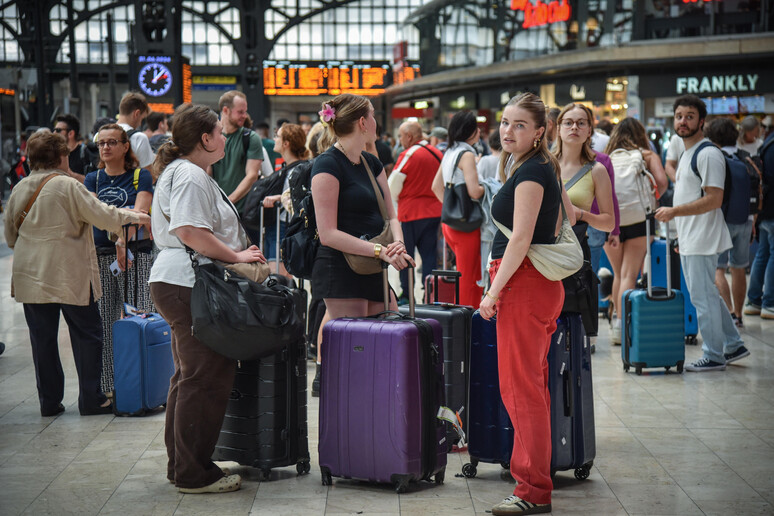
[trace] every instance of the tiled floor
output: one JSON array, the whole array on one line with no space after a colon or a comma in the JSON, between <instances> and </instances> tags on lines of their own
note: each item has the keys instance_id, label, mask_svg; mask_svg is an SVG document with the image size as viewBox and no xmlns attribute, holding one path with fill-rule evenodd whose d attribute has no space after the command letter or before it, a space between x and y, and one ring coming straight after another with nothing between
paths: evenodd
<instances>
[{"instance_id":1,"label":"tiled floor","mask_svg":"<svg viewBox=\"0 0 774 516\"><path fill-rule=\"evenodd\" d=\"M9 297L12 257L0 235L0 339L9 346L0 359L0 515L30 514L213 515L351 514L458 515L484 514L512 490L512 480L499 466L481 464L475 480L459 476L466 454L450 454L445 485L424 484L406 494L396 495L391 488L336 480L333 487L322 487L316 463L317 399L311 399L309 413L313 474L298 477L293 467L273 471L270 481L259 482L257 472L248 468L235 468L245 478L240 492L218 495L182 495L166 481L162 413L145 418L83 417L78 416L76 382L66 325L61 322L61 350L67 376L66 412L55 418L40 418L27 329L21 307ZM589 479L579 483L570 472L556 474L553 500L554 514L746 515L774 513L774 323L748 317L744 338L753 355L722 372L699 374L647 374L640 377L622 372L619 348L610 346L605 323L593 358L597 447L597 456ZM699 357L698 347L687 348L687 359Z\"/></svg>"}]
</instances>

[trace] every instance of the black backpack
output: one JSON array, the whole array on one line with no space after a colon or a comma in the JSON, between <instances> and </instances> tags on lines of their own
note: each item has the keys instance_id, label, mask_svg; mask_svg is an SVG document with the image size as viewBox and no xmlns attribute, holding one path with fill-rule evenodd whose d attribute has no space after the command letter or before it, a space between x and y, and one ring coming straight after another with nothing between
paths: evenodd
<instances>
[{"instance_id":1,"label":"black backpack","mask_svg":"<svg viewBox=\"0 0 774 516\"><path fill-rule=\"evenodd\" d=\"M100 160L99 156L99 152L95 143L93 142L89 142L80 144L80 158L84 166L82 173L84 176L91 172L99 169L99 164Z\"/></svg>"},{"instance_id":2,"label":"black backpack","mask_svg":"<svg viewBox=\"0 0 774 516\"><path fill-rule=\"evenodd\" d=\"M753 156L745 150L740 149L736 151L736 155L746 166L748 175L750 182L750 214L755 215L759 213L762 203L762 161L759 156Z\"/></svg>"}]
</instances>

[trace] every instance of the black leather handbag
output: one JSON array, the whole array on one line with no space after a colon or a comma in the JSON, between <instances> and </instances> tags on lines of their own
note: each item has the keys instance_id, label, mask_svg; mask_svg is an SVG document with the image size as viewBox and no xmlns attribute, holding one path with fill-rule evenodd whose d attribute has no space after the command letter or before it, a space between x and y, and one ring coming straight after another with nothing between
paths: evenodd
<instances>
[{"instance_id":1,"label":"black leather handbag","mask_svg":"<svg viewBox=\"0 0 774 516\"><path fill-rule=\"evenodd\" d=\"M446 183L444 191L444 196L441 219L443 223L458 231L465 232L472 232L481 227L484 220L484 214L480 203L473 201L468 193L467 186L464 181L456 184L452 183ZM460 159L464 152L460 152L454 166L455 171Z\"/></svg>"},{"instance_id":2,"label":"black leather handbag","mask_svg":"<svg viewBox=\"0 0 774 516\"><path fill-rule=\"evenodd\" d=\"M215 352L234 360L254 360L270 355L303 338L304 328L303 320L296 309L306 304L301 292L281 285L271 278L263 283L257 283L238 275L217 263L200 263L192 256L195 280L191 298L192 332L197 339Z\"/></svg>"},{"instance_id":3,"label":"black leather handbag","mask_svg":"<svg viewBox=\"0 0 774 516\"><path fill-rule=\"evenodd\" d=\"M314 263L320 243L317 231L311 192L308 193L301 202L298 212L294 215L288 225L285 236L281 243L280 254L283 263L287 271L292 275L299 278L311 280Z\"/></svg>"}]
</instances>

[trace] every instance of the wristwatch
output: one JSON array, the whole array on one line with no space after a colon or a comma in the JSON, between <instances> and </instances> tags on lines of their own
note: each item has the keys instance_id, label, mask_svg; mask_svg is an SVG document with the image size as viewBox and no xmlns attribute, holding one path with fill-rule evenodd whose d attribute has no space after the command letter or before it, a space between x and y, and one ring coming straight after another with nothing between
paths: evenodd
<instances>
[{"instance_id":1,"label":"wristwatch","mask_svg":"<svg viewBox=\"0 0 774 516\"><path fill-rule=\"evenodd\" d=\"M381 253L382 247L382 245L378 243L376 243L374 247L374 256L375 258L379 258Z\"/></svg>"}]
</instances>

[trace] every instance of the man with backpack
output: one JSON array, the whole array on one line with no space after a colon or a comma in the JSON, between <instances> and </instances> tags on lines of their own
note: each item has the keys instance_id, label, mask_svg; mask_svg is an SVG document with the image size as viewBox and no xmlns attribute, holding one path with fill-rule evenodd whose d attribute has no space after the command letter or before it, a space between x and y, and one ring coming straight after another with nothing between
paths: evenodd
<instances>
[{"instance_id":1,"label":"man with backpack","mask_svg":"<svg viewBox=\"0 0 774 516\"><path fill-rule=\"evenodd\" d=\"M710 141L722 149L726 161L727 169L732 174L727 174L724 195L727 200L722 207L732 242L732 249L720 253L715 278L715 282L738 327L743 327L742 312L747 287L746 282L746 269L749 264L749 251L753 225L753 216L757 213L760 194L760 176L749 155L737 147L736 143L739 132L732 120L725 118L716 118L709 123L705 134ZM730 265L732 285L730 290L724 273Z\"/></svg>"},{"instance_id":2,"label":"man with backpack","mask_svg":"<svg viewBox=\"0 0 774 516\"><path fill-rule=\"evenodd\" d=\"M260 178L264 160L264 149L260 136L255 132L244 127L248 114L248 106L246 97L243 93L236 90L231 90L223 94L219 100L220 117L226 142L224 158L212 165L212 176L240 213L242 213L246 196L255 182ZM253 242L257 243L259 239L259 233L251 229L248 233Z\"/></svg>"},{"instance_id":3,"label":"man with backpack","mask_svg":"<svg viewBox=\"0 0 774 516\"><path fill-rule=\"evenodd\" d=\"M122 98L119 105L119 115L117 119L117 124L121 126L127 133L132 151L135 155L141 168L149 168L155 160L155 154L152 149L148 136L139 129L143 121L150 112L149 106L144 95L136 92L128 92Z\"/></svg>"},{"instance_id":4,"label":"man with backpack","mask_svg":"<svg viewBox=\"0 0 774 516\"><path fill-rule=\"evenodd\" d=\"M68 159L69 161L69 174L83 184L85 175L98 168L99 158L99 154L96 148L90 149L88 145L80 140L80 120L74 115L68 113L57 116L53 132L57 133L64 137L70 151Z\"/></svg>"},{"instance_id":5,"label":"man with backpack","mask_svg":"<svg viewBox=\"0 0 774 516\"><path fill-rule=\"evenodd\" d=\"M764 319L774 320L774 197L771 188L774 183L774 133L768 135L758 153L762 167L762 202L761 209L757 216L757 231L759 242L759 246L751 268L750 280L744 313L748 315L759 315Z\"/></svg>"},{"instance_id":6,"label":"man with backpack","mask_svg":"<svg viewBox=\"0 0 774 516\"><path fill-rule=\"evenodd\" d=\"M680 261L691 299L697 311L698 325L703 338L703 357L686 366L685 371L702 372L726 369L726 365L749 355L727 308L714 282L719 253L732 248L732 242L721 208L723 202L726 172L726 161L721 151L704 137L703 128L707 112L705 103L695 95L686 95L677 98L674 104L674 125L676 133L682 138L686 150L677 165L673 207L660 207L655 214L657 220L667 222L674 219L678 235Z\"/></svg>"}]
</instances>

